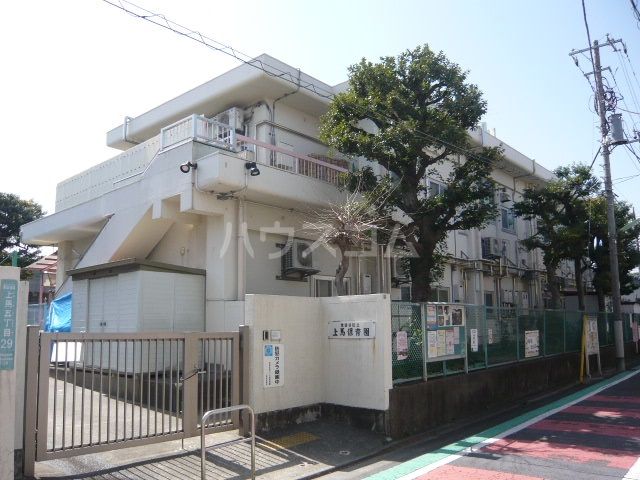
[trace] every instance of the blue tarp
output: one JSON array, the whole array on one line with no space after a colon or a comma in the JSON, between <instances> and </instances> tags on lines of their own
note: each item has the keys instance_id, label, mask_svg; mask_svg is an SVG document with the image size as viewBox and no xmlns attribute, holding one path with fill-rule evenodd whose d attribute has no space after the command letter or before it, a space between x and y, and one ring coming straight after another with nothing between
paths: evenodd
<instances>
[{"instance_id":1,"label":"blue tarp","mask_svg":"<svg viewBox=\"0 0 640 480\"><path fill-rule=\"evenodd\" d=\"M72 306L72 294L69 293L51 302L44 326L44 331L49 332L71 332Z\"/></svg>"}]
</instances>

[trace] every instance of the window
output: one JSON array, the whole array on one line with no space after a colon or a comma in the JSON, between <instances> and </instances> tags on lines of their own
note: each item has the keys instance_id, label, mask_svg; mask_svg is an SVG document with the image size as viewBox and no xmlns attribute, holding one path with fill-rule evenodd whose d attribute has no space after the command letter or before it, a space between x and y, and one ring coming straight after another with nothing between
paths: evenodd
<instances>
[{"instance_id":1,"label":"window","mask_svg":"<svg viewBox=\"0 0 640 480\"><path fill-rule=\"evenodd\" d=\"M450 302L449 290L448 288L444 288L436 286L431 288L429 295L428 302Z\"/></svg>"},{"instance_id":2,"label":"window","mask_svg":"<svg viewBox=\"0 0 640 480\"><path fill-rule=\"evenodd\" d=\"M446 188L444 184L428 179L426 183L427 183L427 197L430 198L439 195L444 194Z\"/></svg>"},{"instance_id":3,"label":"window","mask_svg":"<svg viewBox=\"0 0 640 480\"><path fill-rule=\"evenodd\" d=\"M314 289L313 296L318 297L331 297L337 295L337 292L335 292L334 282L335 278L327 276L316 276L314 279ZM350 292L349 278L344 278L344 285L345 287L344 294L349 296Z\"/></svg>"},{"instance_id":4,"label":"window","mask_svg":"<svg viewBox=\"0 0 640 480\"><path fill-rule=\"evenodd\" d=\"M484 296L485 300L485 306L491 307L494 305L493 298L493 292L485 292Z\"/></svg>"},{"instance_id":5,"label":"window","mask_svg":"<svg viewBox=\"0 0 640 480\"><path fill-rule=\"evenodd\" d=\"M514 212L512 208L501 208L501 215L502 229L510 232L515 233L515 219Z\"/></svg>"}]
</instances>

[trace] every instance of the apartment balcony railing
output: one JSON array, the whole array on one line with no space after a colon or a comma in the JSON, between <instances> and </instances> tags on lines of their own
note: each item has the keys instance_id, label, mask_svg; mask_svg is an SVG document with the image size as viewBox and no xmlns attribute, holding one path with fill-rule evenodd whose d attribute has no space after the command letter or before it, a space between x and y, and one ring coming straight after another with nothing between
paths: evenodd
<instances>
[{"instance_id":1,"label":"apartment balcony railing","mask_svg":"<svg viewBox=\"0 0 640 480\"><path fill-rule=\"evenodd\" d=\"M192 115L162 129L161 134L161 151L175 147L189 141L196 141L240 154L245 160L253 161L266 166L309 177L338 186L341 182L341 174L347 172L346 162L342 160L322 159L316 158L289 150L238 134L232 127L212 119L197 115ZM333 164L332 161L344 163L343 165Z\"/></svg>"}]
</instances>

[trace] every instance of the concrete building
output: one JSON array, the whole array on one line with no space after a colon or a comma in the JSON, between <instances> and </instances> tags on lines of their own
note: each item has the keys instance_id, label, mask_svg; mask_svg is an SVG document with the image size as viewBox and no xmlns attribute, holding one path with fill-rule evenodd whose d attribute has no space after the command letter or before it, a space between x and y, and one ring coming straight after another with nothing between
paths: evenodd
<instances>
[{"instance_id":1,"label":"concrete building","mask_svg":"<svg viewBox=\"0 0 640 480\"><path fill-rule=\"evenodd\" d=\"M264 70L244 64L135 118L129 118L107 133L107 144L123 152L58 184L55 213L22 227L23 239L30 244L58 246L57 294L73 291L74 330L103 331L159 330L231 330L243 322L245 293L316 297L333 295L333 280L339 259L326 248L316 248L309 258L301 254L315 241L302 227L311 212L342 198L339 175L368 161L344 158L318 140L319 117L327 110L330 94L345 88L345 84L330 86L264 54L255 60ZM543 266L538 252L527 252L519 243L535 226L513 216L512 205L527 185L542 184L552 178L551 172L498 139L483 127L469 133L479 145L504 147L505 161L494 169L500 214L486 229L454 232L447 243L451 257L443 277L434 288L434 300L505 306L543 307ZM349 294L389 292L393 299L409 298L410 285L395 261L382 261L375 253L356 259L345 280ZM441 186L434 179L424 179L435 194ZM298 85L314 85L317 93Z\"/></svg>"}]
</instances>

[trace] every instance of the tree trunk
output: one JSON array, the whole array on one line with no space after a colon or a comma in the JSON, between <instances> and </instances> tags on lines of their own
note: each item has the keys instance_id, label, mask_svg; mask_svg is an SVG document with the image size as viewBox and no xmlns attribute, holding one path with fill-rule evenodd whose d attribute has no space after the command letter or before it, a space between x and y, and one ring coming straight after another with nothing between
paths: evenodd
<instances>
[{"instance_id":1,"label":"tree trunk","mask_svg":"<svg viewBox=\"0 0 640 480\"><path fill-rule=\"evenodd\" d=\"M411 296L412 302L427 302L431 288L430 280L431 276L431 270L433 266L431 258L417 257L409 260L411 280Z\"/></svg>"},{"instance_id":2,"label":"tree trunk","mask_svg":"<svg viewBox=\"0 0 640 480\"><path fill-rule=\"evenodd\" d=\"M546 266L547 276L547 280L548 286L551 296L551 303L550 307L553 309L557 309L561 308L561 298L559 285L556 276L556 266Z\"/></svg>"},{"instance_id":3,"label":"tree trunk","mask_svg":"<svg viewBox=\"0 0 640 480\"><path fill-rule=\"evenodd\" d=\"M344 282L344 278L349 269L350 263L350 256L346 255L346 249L340 248L341 256L341 260L335 275L334 284L338 297L345 294Z\"/></svg>"},{"instance_id":4,"label":"tree trunk","mask_svg":"<svg viewBox=\"0 0 640 480\"><path fill-rule=\"evenodd\" d=\"M585 299L584 286L582 280L582 257L574 258L574 264L576 287L578 299L578 308L581 312L585 310Z\"/></svg>"}]
</instances>

